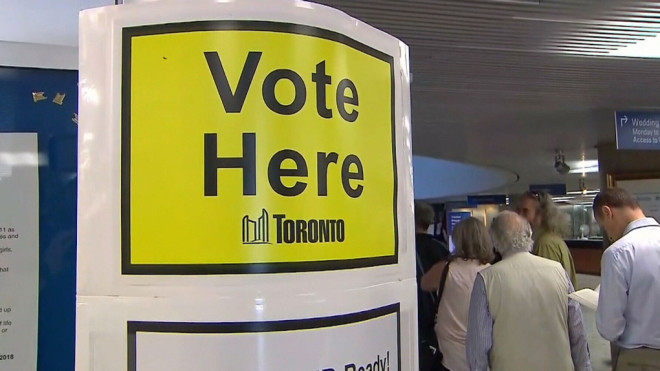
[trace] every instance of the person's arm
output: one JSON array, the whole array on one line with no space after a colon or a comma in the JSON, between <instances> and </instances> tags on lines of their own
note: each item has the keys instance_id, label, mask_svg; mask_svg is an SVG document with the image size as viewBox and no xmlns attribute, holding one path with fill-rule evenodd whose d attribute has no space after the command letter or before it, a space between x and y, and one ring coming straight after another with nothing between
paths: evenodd
<instances>
[{"instance_id":1,"label":"person's arm","mask_svg":"<svg viewBox=\"0 0 660 371\"><path fill-rule=\"evenodd\" d=\"M437 263L427 272L423 276L421 280L421 287L423 291L431 292L435 292L438 290L442 274L444 268L447 263L446 261L442 261Z\"/></svg>"},{"instance_id":2,"label":"person's arm","mask_svg":"<svg viewBox=\"0 0 660 371\"><path fill-rule=\"evenodd\" d=\"M431 263L434 264L441 261L446 261L449 257L450 253L447 245L443 242L435 240L434 248L431 251Z\"/></svg>"},{"instance_id":3,"label":"person's arm","mask_svg":"<svg viewBox=\"0 0 660 371\"><path fill-rule=\"evenodd\" d=\"M468 317L468 324L466 340L466 357L470 371L485 371L489 369L489 353L492 347L493 323L488 307L485 285L481 274L477 274L471 295L470 305Z\"/></svg>"},{"instance_id":4,"label":"person's arm","mask_svg":"<svg viewBox=\"0 0 660 371\"><path fill-rule=\"evenodd\" d=\"M576 300L569 298L568 301L568 330L571 350L571 354L575 370L578 371L590 371L592 370L586 333L583 322L583 318L580 305ZM574 292L574 288L569 277L566 273L566 278L568 286L568 294Z\"/></svg>"},{"instance_id":5,"label":"person's arm","mask_svg":"<svg viewBox=\"0 0 660 371\"><path fill-rule=\"evenodd\" d=\"M601 265L601 281L596 319L597 328L602 337L612 342L616 342L624 332L626 325L626 320L624 316L628 298L628 284L626 264L618 252L610 249L605 251L602 258Z\"/></svg>"}]
</instances>

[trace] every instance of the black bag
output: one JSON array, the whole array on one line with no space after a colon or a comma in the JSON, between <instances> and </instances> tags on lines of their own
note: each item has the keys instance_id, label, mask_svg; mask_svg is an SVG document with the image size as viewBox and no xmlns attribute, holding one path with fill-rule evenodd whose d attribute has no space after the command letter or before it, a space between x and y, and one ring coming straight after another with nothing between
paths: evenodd
<instances>
[{"instance_id":1,"label":"black bag","mask_svg":"<svg viewBox=\"0 0 660 371\"><path fill-rule=\"evenodd\" d=\"M443 356L439 348L436 338L426 341L422 340L419 345L419 363L420 371L443 371L447 369L442 364ZM449 262L448 261L443 270L441 280L437 294L429 293L434 302L435 312L435 319L437 324L437 314L438 308L448 273ZM418 254L417 256L417 263L422 274L422 275L426 273L424 269Z\"/></svg>"},{"instance_id":2,"label":"black bag","mask_svg":"<svg viewBox=\"0 0 660 371\"><path fill-rule=\"evenodd\" d=\"M423 342L419 344L419 371L434 371L443 370L442 363L442 356L438 348L424 342Z\"/></svg>"}]
</instances>

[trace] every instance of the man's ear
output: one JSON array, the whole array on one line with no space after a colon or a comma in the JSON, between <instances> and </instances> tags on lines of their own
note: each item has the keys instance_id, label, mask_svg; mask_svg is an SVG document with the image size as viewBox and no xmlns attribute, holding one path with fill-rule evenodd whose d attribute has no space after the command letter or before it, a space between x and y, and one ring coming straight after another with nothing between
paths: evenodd
<instances>
[{"instance_id":1,"label":"man's ear","mask_svg":"<svg viewBox=\"0 0 660 371\"><path fill-rule=\"evenodd\" d=\"M601 210L601 214L605 217L609 219L612 218L613 214L613 211L611 207L607 206L602 206Z\"/></svg>"}]
</instances>

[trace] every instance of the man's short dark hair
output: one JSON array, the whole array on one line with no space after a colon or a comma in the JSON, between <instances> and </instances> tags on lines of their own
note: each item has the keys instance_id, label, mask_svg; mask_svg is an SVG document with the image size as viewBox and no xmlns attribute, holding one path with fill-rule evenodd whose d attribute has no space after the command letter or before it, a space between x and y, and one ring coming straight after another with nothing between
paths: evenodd
<instances>
[{"instance_id":1,"label":"man's short dark hair","mask_svg":"<svg viewBox=\"0 0 660 371\"><path fill-rule=\"evenodd\" d=\"M639 209L640 206L637 200L626 190L619 188L609 188L599 193L595 198L593 204L593 210L598 215L602 215L602 209L605 205L611 208L624 208Z\"/></svg>"},{"instance_id":2,"label":"man's short dark hair","mask_svg":"<svg viewBox=\"0 0 660 371\"><path fill-rule=\"evenodd\" d=\"M434 211L431 205L416 200L414 204L415 208L415 219L416 227L420 227L426 229L427 229L434 223L435 215Z\"/></svg>"}]
</instances>

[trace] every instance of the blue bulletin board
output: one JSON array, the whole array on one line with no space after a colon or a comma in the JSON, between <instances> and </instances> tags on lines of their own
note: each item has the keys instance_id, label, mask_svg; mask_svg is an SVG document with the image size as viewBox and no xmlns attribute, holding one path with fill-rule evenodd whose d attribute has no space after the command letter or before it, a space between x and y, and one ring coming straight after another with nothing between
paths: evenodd
<instances>
[{"instance_id":1,"label":"blue bulletin board","mask_svg":"<svg viewBox=\"0 0 660 371\"><path fill-rule=\"evenodd\" d=\"M40 155L43 160L39 168L39 267L38 371L70 371L74 369L75 327L76 225L77 161L77 71L72 71L0 67L0 132L30 132L38 134L38 146Z\"/></svg>"}]
</instances>

